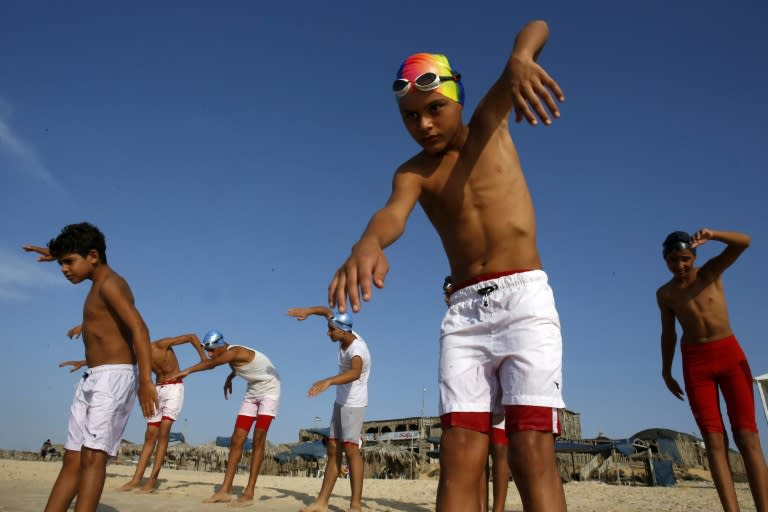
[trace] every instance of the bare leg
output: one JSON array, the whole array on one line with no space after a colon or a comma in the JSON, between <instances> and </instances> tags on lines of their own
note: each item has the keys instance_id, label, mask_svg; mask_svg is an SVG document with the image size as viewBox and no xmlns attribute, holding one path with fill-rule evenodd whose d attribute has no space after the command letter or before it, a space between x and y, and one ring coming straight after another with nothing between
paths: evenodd
<instances>
[{"instance_id":1,"label":"bare leg","mask_svg":"<svg viewBox=\"0 0 768 512\"><path fill-rule=\"evenodd\" d=\"M319 495L313 503L307 507L301 509L300 512L328 512L328 505L330 497L340 471L342 459L342 450L338 448L336 440L328 440L326 445L327 449L327 462L322 485Z\"/></svg>"},{"instance_id":2,"label":"bare leg","mask_svg":"<svg viewBox=\"0 0 768 512\"><path fill-rule=\"evenodd\" d=\"M759 436L757 432L739 430L733 432L735 442L743 458L749 482L750 488L757 512L768 512L768 472L762 450Z\"/></svg>"},{"instance_id":3,"label":"bare leg","mask_svg":"<svg viewBox=\"0 0 768 512\"><path fill-rule=\"evenodd\" d=\"M203 501L203 503L230 502L231 498L232 487L238 464L242 455L244 445L249 431L236 427L231 438L231 445L229 453L229 458L223 484L219 490L209 498Z\"/></svg>"},{"instance_id":4,"label":"bare leg","mask_svg":"<svg viewBox=\"0 0 768 512\"><path fill-rule=\"evenodd\" d=\"M148 493L154 491L157 486L157 482L166 454L169 441L169 435L173 424L173 420L167 419L163 419L160 425L158 434L156 434L157 440L155 458L150 476L139 492L144 493Z\"/></svg>"},{"instance_id":5,"label":"bare leg","mask_svg":"<svg viewBox=\"0 0 768 512\"><path fill-rule=\"evenodd\" d=\"M554 437L552 433L531 431L509 433L508 457L510 469L521 497L523 508L526 512L566 512L566 507L564 492L555 458Z\"/></svg>"},{"instance_id":6,"label":"bare leg","mask_svg":"<svg viewBox=\"0 0 768 512\"><path fill-rule=\"evenodd\" d=\"M253 450L251 456L249 479L243 494L236 500L236 505L246 505L252 503L254 499L255 487L260 470L264 457L265 446L267 434L266 430L255 428L253 438Z\"/></svg>"},{"instance_id":7,"label":"bare leg","mask_svg":"<svg viewBox=\"0 0 768 512\"><path fill-rule=\"evenodd\" d=\"M159 429L155 426L148 424L145 433L145 439L137 466L134 474L130 481L116 489L118 491L129 491L139 486L144 473L156 444Z\"/></svg>"},{"instance_id":8,"label":"bare leg","mask_svg":"<svg viewBox=\"0 0 768 512\"><path fill-rule=\"evenodd\" d=\"M106 465L108 458L108 454L103 451L82 447L80 459L80 472L81 476L78 487L77 499L75 506L75 512L95 512L97 508L103 489L106 476Z\"/></svg>"},{"instance_id":9,"label":"bare leg","mask_svg":"<svg viewBox=\"0 0 768 512\"><path fill-rule=\"evenodd\" d=\"M507 445L499 444L492 444L490 449L492 461L493 481L493 512L504 512L509 482L509 470Z\"/></svg>"},{"instance_id":10,"label":"bare leg","mask_svg":"<svg viewBox=\"0 0 768 512\"><path fill-rule=\"evenodd\" d=\"M362 511L362 505L363 473L364 462L357 444L348 443L344 443L343 448L349 464L349 474L351 491L350 508L350 512L355 511Z\"/></svg>"},{"instance_id":11,"label":"bare leg","mask_svg":"<svg viewBox=\"0 0 768 512\"><path fill-rule=\"evenodd\" d=\"M438 487L436 511L441 512L468 512L481 510L481 497L478 483L483 473L483 468L487 461L490 435L462 428L453 427L443 431L440 447L440 478Z\"/></svg>"},{"instance_id":12,"label":"bare leg","mask_svg":"<svg viewBox=\"0 0 768 512\"><path fill-rule=\"evenodd\" d=\"M486 462L479 482L481 499L480 502L480 512L488 512L490 503L489 498L489 493L488 491L490 475L490 468L488 462Z\"/></svg>"},{"instance_id":13,"label":"bare leg","mask_svg":"<svg viewBox=\"0 0 768 512\"><path fill-rule=\"evenodd\" d=\"M45 508L45 512L64 512L69 509L71 503L77 493L79 483L80 471L80 457L81 453L79 451L65 450L61 469L52 489L47 503Z\"/></svg>"},{"instance_id":14,"label":"bare leg","mask_svg":"<svg viewBox=\"0 0 768 512\"><path fill-rule=\"evenodd\" d=\"M713 433L703 433L704 440L711 472L724 512L738 512L739 508L730 466L727 454L728 448L728 442L726 434L721 432L715 432Z\"/></svg>"}]
</instances>

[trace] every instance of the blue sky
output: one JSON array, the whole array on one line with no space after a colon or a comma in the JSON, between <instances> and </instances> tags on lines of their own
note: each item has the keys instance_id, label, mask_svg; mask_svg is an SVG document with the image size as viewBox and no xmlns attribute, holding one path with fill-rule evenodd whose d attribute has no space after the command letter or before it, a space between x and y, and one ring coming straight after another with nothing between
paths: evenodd
<instances>
[{"instance_id":1,"label":"blue sky","mask_svg":"<svg viewBox=\"0 0 768 512\"><path fill-rule=\"evenodd\" d=\"M587 2L375 4L355 2L226 2L103 3L9 2L0 5L0 320L3 357L0 361L0 407L7 419L0 431L0 447L36 449L45 438L63 442L76 376L56 367L60 361L82 357L82 342L67 340L65 331L79 322L88 284L72 287L53 265L41 265L19 249L23 243L44 243L68 223L89 220L106 232L110 264L129 281L153 339L217 327L231 342L253 346L273 359L284 380L281 411L268 436L272 442L291 441L318 416L327 424L334 392L311 399L305 393L313 381L335 373L335 351L319 319L299 323L284 314L289 307L325 303L327 283L376 208L386 201L394 168L418 149L402 126L389 87L401 59L416 51L445 52L463 76L467 92L466 118L501 70L518 29L531 18L547 19L552 36L539 61L564 88L562 118L549 128L514 124L511 128L537 208L540 252L556 295L564 336L564 395L569 408L580 413L584 435L626 436L653 426L697 433L691 412L665 389L660 376L659 321L654 292L669 276L661 257L661 241L671 230L706 227L748 231L754 244L725 275L732 324L757 374L768 372L763 316L768 307L764 286L768 279L768 209L765 197L767 7L764 2ZM440 288L448 266L438 239L422 212L416 209L401 240L387 251L392 268L386 284L355 318L355 327L367 340L373 355L368 419L412 416L437 413L436 373L439 323L444 312ZM238 382L233 400L223 400L224 367L187 379L187 400L178 427L194 445L231 433L244 384ZM140 442L145 426L137 408L124 437ZM184 366L194 362L194 351L184 346L177 351ZM715 255L721 248L714 242L700 249L700 260ZM765 432L765 415L758 409L758 426Z\"/></svg>"}]
</instances>

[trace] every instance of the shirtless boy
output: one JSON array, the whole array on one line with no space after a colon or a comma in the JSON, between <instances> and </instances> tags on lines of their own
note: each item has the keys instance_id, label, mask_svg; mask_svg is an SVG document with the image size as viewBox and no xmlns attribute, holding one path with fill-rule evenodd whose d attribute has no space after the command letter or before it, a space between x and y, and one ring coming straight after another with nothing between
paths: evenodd
<instances>
[{"instance_id":1,"label":"shirtless boy","mask_svg":"<svg viewBox=\"0 0 768 512\"><path fill-rule=\"evenodd\" d=\"M751 237L742 233L701 229L692 236L680 231L671 233L663 242L663 255L673 278L657 290L657 300L661 315L662 376L667 387L678 399L683 400L683 391L672 375L672 366L677 338L675 320L679 322L682 328L681 347L684 382L690 406L704 440L711 472L724 510L728 512L738 511L739 507L728 460L728 442L720 410L718 389L723 394L735 442L743 458L757 512L768 512L768 475L756 424L752 375L745 355L731 329L722 280L722 275L751 243ZM726 243L725 249L700 267L695 267L696 248L710 240Z\"/></svg>"},{"instance_id":2,"label":"shirtless boy","mask_svg":"<svg viewBox=\"0 0 768 512\"><path fill-rule=\"evenodd\" d=\"M210 497L202 502L207 503L230 502L232 497L232 488L235 475L251 426L255 423L249 479L243 493L233 505L238 506L246 506L253 503L255 487L264 455L267 433L272 421L276 415L279 403L281 386L278 371L266 355L246 346L228 344L224 339L222 333L216 330L210 330L202 340L203 348L208 352L209 358L176 374L168 376L171 381L184 378L192 373L209 370L221 365L228 364L232 370L224 383L224 396L226 400L232 392L232 382L237 375L245 380L248 386L236 422L232 437L226 473L221 488Z\"/></svg>"},{"instance_id":3,"label":"shirtless boy","mask_svg":"<svg viewBox=\"0 0 768 512\"><path fill-rule=\"evenodd\" d=\"M516 120L549 125L559 114L554 98L564 101L559 85L535 62L548 37L547 23L534 20L521 30L500 77L480 102L467 126L462 121L463 86L459 75L442 55L422 54L411 55L400 68L393 89L405 127L422 149L395 172L391 194L384 208L375 213L347 260L337 271L329 286L329 305L345 312L348 299L353 311L360 310L360 298L370 300L373 284L381 289L389 267L383 250L402 235L410 212L418 201L441 238L454 282L449 307L442 324L439 371L441 416L443 428L440 455L441 468L437 499L437 511L479 511L481 500L479 484L487 458L492 405L500 393L505 408L510 467L525 510L553 512L566 510L564 494L555 458L554 434L558 433L557 409L564 407L560 390L562 348L559 319L536 244L536 225L532 201L509 130L508 117L514 109Z\"/></svg>"},{"instance_id":4,"label":"shirtless boy","mask_svg":"<svg viewBox=\"0 0 768 512\"><path fill-rule=\"evenodd\" d=\"M325 318L327 322L327 335L332 342L339 343L337 362L339 370L337 374L313 383L308 392L309 397L317 396L331 386L336 386L336 396L331 417L330 433L326 443L328 461L320 491L315 501L307 507L303 508L300 512L328 512L328 504L337 479L342 468L342 455L346 455L349 466L350 485L351 489L349 512L358 512L362 511L363 463L359 442L368 401L368 390L367 386L371 365L371 358L367 345L361 336L352 329L352 319L349 313L335 315L329 308L321 306L302 308L293 308L288 310L287 314L301 321L312 315L317 315Z\"/></svg>"},{"instance_id":5,"label":"shirtless boy","mask_svg":"<svg viewBox=\"0 0 768 512\"><path fill-rule=\"evenodd\" d=\"M107 265L105 237L95 226L87 223L67 225L57 237L48 243L48 248L24 246L25 251L40 253L39 261L58 261L65 277L75 285L89 279L93 283L84 303L82 329L88 371L78 385L72 405L63 464L45 508L45 512L65 512L76 495L75 512L96 511L104 485L107 459L117 454L121 438L136 397L137 380L140 405L145 417L152 417L157 403L157 394L151 380L150 345L148 329L136 308L128 283Z\"/></svg>"}]
</instances>

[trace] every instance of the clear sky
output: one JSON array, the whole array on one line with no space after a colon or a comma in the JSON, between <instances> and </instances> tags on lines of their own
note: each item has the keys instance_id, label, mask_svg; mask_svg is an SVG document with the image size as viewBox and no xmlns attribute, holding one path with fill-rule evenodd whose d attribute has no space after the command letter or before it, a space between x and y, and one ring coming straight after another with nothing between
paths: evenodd
<instances>
[{"instance_id":1,"label":"clear sky","mask_svg":"<svg viewBox=\"0 0 768 512\"><path fill-rule=\"evenodd\" d=\"M68 223L90 220L107 234L109 263L129 281L153 339L217 328L231 341L265 351L280 370L284 388L279 415L268 435L271 442L295 441L299 428L329 421L334 392L310 399L305 393L314 381L336 373L336 354L320 318L298 323L284 314L292 306L325 304L327 284L374 211L386 201L394 168L419 149L403 128L390 87L400 61L415 51L444 52L463 77L467 92L465 120L502 69L519 27L535 17L549 21L551 35L540 61L566 92L561 117L552 127L511 126L537 210L540 251L558 302L564 340L564 394L568 408L581 414L583 435L623 437L653 426L697 433L690 410L667 391L660 377L659 319L654 290L670 277L661 257L661 242L669 231L704 227L745 231L753 236L753 245L724 276L733 326L757 374L768 372L764 315L768 308L768 213L765 172L768 5L763 1L653 1L645 2L225 2L5 2L0 4L0 293L0 410L4 416L0 447L35 449L47 438L62 443L77 375L56 367L59 362L83 357L82 343L65 338L67 329L79 323L88 284L70 286L53 264L42 265L19 249L23 243L43 244ZM368 342L373 357L368 420L417 415L437 415L438 326L444 311L440 286L449 269L439 241L421 210L415 209L404 237L387 251L392 268L386 284L355 318L355 328ZM245 384L237 381L233 400L222 399L226 368L190 376L185 407L178 427L194 445L231 433ZM145 425L137 406L124 437L141 442ZM195 351L183 346L177 351L184 367L195 361ZM717 254L722 247L712 242L699 250L700 261ZM758 426L765 432L766 418L758 408ZM677 354L674 374L682 380Z\"/></svg>"}]
</instances>

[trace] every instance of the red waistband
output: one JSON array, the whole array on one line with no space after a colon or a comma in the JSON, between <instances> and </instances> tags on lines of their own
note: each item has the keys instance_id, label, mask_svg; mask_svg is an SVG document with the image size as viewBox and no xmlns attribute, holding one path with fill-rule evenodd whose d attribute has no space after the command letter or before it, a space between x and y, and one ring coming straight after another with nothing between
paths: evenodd
<instances>
[{"instance_id":1,"label":"red waistband","mask_svg":"<svg viewBox=\"0 0 768 512\"><path fill-rule=\"evenodd\" d=\"M481 274L464 281L451 289L451 294L452 294L462 289L484 281L496 279L507 276L520 273L528 272L533 269L519 269L515 270L505 271Z\"/></svg>"},{"instance_id":2,"label":"red waistband","mask_svg":"<svg viewBox=\"0 0 768 512\"><path fill-rule=\"evenodd\" d=\"M699 353L721 349L738 342L734 335L729 336L721 339L708 342L698 343L681 343L681 351L684 353Z\"/></svg>"},{"instance_id":3,"label":"red waistband","mask_svg":"<svg viewBox=\"0 0 768 512\"><path fill-rule=\"evenodd\" d=\"M178 379L171 381L165 381L157 382L156 385L159 386L174 384L180 384L184 383L182 378L178 378Z\"/></svg>"}]
</instances>

